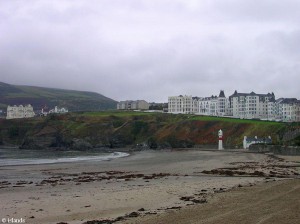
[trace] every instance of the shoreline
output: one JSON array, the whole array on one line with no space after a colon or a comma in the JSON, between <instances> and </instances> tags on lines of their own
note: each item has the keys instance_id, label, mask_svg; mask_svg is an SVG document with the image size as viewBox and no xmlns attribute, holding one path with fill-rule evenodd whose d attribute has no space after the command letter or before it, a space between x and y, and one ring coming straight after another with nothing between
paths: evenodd
<instances>
[{"instance_id":1,"label":"shoreline","mask_svg":"<svg viewBox=\"0 0 300 224\"><path fill-rule=\"evenodd\" d=\"M21 163L17 164L1 164L0 162L0 168L3 167L26 166L44 165L59 164L64 164L82 162L88 162L93 161L97 162L104 161L109 161L115 159L117 159L130 156L130 152L113 151L111 152L100 152L98 153L103 153L103 155L97 154L99 155L82 155L67 157L68 156L63 157L51 158L23 158L19 159L11 158L0 158L1 160L5 160L8 159L14 161L18 161ZM75 152L80 153L80 150L79 152L75 151ZM39 150L34 150L35 151L39 152L37 151Z\"/></svg>"},{"instance_id":2,"label":"shoreline","mask_svg":"<svg viewBox=\"0 0 300 224\"><path fill-rule=\"evenodd\" d=\"M172 148L168 149L152 150L135 150L127 148L123 149L125 150L107 151L103 151L103 153L112 154L115 153L125 153L129 155L118 157L106 160L98 160L98 162L103 161L110 161L116 159L118 159L131 156L135 154L135 153L148 152L153 152L157 153L162 152L179 152L186 151L184 152L193 151L213 152L228 153L233 153L231 152L240 153L252 153L265 154L267 153L253 152L249 152L248 150L240 149L227 149L223 150L213 149L193 148ZM0 168L24 166L34 166L45 165L49 165L54 164L52 165L61 164L77 163L86 162L92 162L93 160L97 161L97 159L84 159L80 160L69 161L55 162L37 163L19 164L7 164L1 165L0 163ZM7 147L9 148L1 147L4 149L11 149L11 148L19 150L29 150L27 149L21 149L13 147ZM40 150L33 150L38 152ZM275 155L273 155L277 157L279 156ZM102 153L100 150L99 153ZM69 151L73 151L75 150L71 150ZM67 159L67 157L64 158Z\"/></svg>"},{"instance_id":3,"label":"shoreline","mask_svg":"<svg viewBox=\"0 0 300 224\"><path fill-rule=\"evenodd\" d=\"M0 176L3 177L0 187L0 198L1 202L0 216L9 217L17 216L26 219L28 223L55 223L64 222L72 224L80 224L90 220L114 220L119 218L120 223L130 220L134 220L134 216L140 217L155 213L159 214L199 204L206 204L206 200L217 193L229 191L240 186L253 186L257 183L281 179L283 175L289 176L293 175L295 167L289 167L293 164L262 154L222 151L184 150L174 151L152 151L132 152L130 156L107 161L95 162L96 161L52 164L15 166L6 169L0 168ZM214 172L211 174L204 174L205 170ZM258 175L254 175L254 170L258 171ZM278 173L271 174L272 169Z\"/></svg>"}]
</instances>

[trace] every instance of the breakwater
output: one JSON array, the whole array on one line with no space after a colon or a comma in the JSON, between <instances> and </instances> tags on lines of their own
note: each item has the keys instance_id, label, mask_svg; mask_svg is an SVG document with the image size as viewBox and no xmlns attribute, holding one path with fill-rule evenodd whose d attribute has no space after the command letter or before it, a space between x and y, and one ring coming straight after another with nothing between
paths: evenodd
<instances>
[{"instance_id":1,"label":"breakwater","mask_svg":"<svg viewBox=\"0 0 300 224\"><path fill-rule=\"evenodd\" d=\"M253 152L268 153L273 153L279 155L300 155L300 147L298 146L292 146L274 145L268 145L259 144L255 145L250 145L249 150L249 151Z\"/></svg>"}]
</instances>

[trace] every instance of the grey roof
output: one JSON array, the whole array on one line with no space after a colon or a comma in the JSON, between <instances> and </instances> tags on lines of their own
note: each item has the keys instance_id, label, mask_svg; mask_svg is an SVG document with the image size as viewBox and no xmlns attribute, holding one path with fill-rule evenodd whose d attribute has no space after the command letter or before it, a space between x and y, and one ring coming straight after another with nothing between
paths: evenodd
<instances>
[{"instance_id":1,"label":"grey roof","mask_svg":"<svg viewBox=\"0 0 300 224\"><path fill-rule=\"evenodd\" d=\"M275 99L275 97L274 93L262 94L258 94L252 91L251 93L238 93L235 89L235 92L230 96L229 97L229 98L243 96L255 96L264 97L268 96L266 97L271 97Z\"/></svg>"},{"instance_id":2,"label":"grey roof","mask_svg":"<svg viewBox=\"0 0 300 224\"><path fill-rule=\"evenodd\" d=\"M268 101L271 102L276 102L275 98L272 98Z\"/></svg>"},{"instance_id":3,"label":"grey roof","mask_svg":"<svg viewBox=\"0 0 300 224\"><path fill-rule=\"evenodd\" d=\"M295 98L283 98L281 102L279 103L288 104L297 103L298 100Z\"/></svg>"},{"instance_id":4,"label":"grey roof","mask_svg":"<svg viewBox=\"0 0 300 224\"><path fill-rule=\"evenodd\" d=\"M213 95L209 97L204 97L199 99L202 100L202 101L216 99L217 97L218 96L213 96Z\"/></svg>"},{"instance_id":5,"label":"grey roof","mask_svg":"<svg viewBox=\"0 0 300 224\"><path fill-rule=\"evenodd\" d=\"M225 97L225 95L224 90L221 90L219 96L220 97Z\"/></svg>"}]
</instances>

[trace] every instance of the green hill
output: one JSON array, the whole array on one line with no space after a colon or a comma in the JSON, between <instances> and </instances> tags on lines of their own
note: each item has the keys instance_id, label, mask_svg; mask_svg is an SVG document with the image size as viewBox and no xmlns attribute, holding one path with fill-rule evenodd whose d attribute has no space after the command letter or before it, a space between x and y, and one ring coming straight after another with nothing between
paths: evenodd
<instances>
[{"instance_id":1,"label":"green hill","mask_svg":"<svg viewBox=\"0 0 300 224\"><path fill-rule=\"evenodd\" d=\"M300 145L299 123L282 123L263 121L197 116L154 113L106 111L108 112L91 112L71 113L60 115L53 115L46 117L39 117L28 119L22 119L10 120L0 119L0 139L3 144L8 144L21 145L25 148L66 148L82 150L92 148L111 148L130 147L140 145L147 145L151 148L187 148L196 146L203 147L216 147L218 140L217 134L219 129L224 130L224 142L225 148L238 148L242 147L242 141L245 135L250 136L266 137L271 136L274 144L295 145Z\"/></svg>"},{"instance_id":2,"label":"green hill","mask_svg":"<svg viewBox=\"0 0 300 224\"><path fill-rule=\"evenodd\" d=\"M111 109L115 109L117 102L100 94L92 92L69 90L49 88L30 86L26 86L12 85L0 82L0 109L6 109L8 105L30 104L33 106L34 110L38 110L44 107L53 108L54 106L65 107L69 109L69 111L95 111Z\"/></svg>"}]
</instances>

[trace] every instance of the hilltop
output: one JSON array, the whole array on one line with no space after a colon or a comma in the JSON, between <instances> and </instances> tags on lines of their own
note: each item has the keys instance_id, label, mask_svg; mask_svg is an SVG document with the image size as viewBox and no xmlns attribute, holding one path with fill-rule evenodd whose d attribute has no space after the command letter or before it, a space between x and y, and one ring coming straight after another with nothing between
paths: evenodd
<instances>
[{"instance_id":1,"label":"hilltop","mask_svg":"<svg viewBox=\"0 0 300 224\"><path fill-rule=\"evenodd\" d=\"M180 115L156 113L132 112L124 112L110 111L108 112L93 112L71 113L60 115L27 119L6 120L0 119L0 135L2 144L9 144L20 145L24 148L37 148L69 149L82 150L96 148L118 148L131 147L159 149L160 148L186 148L198 146L199 147L216 147L217 143L217 133L220 128L224 131L224 144L225 148L241 148L244 135L251 136L267 137L271 136L274 144L300 144L298 135L293 136L293 131L299 129L299 124L295 123L290 124L264 121L250 120L245 120L226 118L208 117L192 115Z\"/></svg>"},{"instance_id":2,"label":"hilltop","mask_svg":"<svg viewBox=\"0 0 300 224\"><path fill-rule=\"evenodd\" d=\"M53 108L54 106L65 107L69 109L69 111L95 111L111 109L117 108L116 107L117 102L98 93L92 92L70 90L50 88L32 86L28 86L12 85L6 83L0 82L0 109L6 109L8 105L31 104L35 110L41 109L43 107Z\"/></svg>"}]
</instances>

